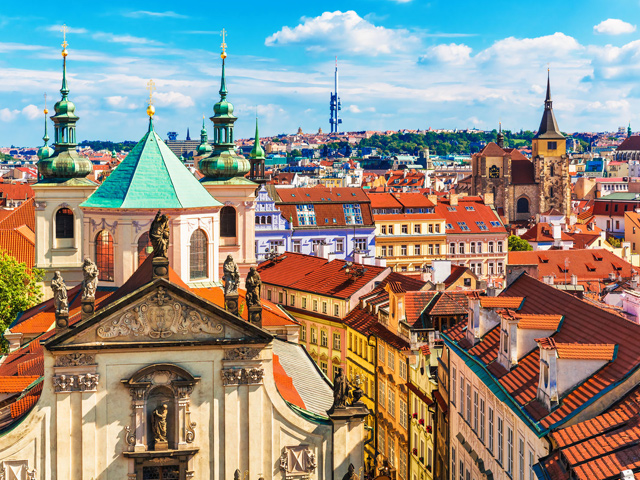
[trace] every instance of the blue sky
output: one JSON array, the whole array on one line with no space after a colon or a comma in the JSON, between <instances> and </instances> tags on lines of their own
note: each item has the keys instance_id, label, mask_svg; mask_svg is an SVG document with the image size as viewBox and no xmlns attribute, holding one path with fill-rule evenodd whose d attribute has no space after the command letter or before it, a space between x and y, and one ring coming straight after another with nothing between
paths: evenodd
<instances>
[{"instance_id":1,"label":"blue sky","mask_svg":"<svg viewBox=\"0 0 640 480\"><path fill-rule=\"evenodd\" d=\"M50 111L59 94L61 72L60 25L67 24L69 88L79 116L78 139L138 140L146 131L146 82L152 77L156 83L156 130L163 136L175 129L183 139L189 126L193 137L198 135L203 113L210 118L219 90L221 28L228 30L228 90L238 116L236 137L252 136L256 109L264 135L294 132L300 125L304 131L328 130L328 98L333 85L333 56L338 55L345 130L417 128L494 128L500 120L506 129L536 129L540 120L548 64L551 69L553 102L561 129L568 131L612 130L628 123L640 131L640 0L512 2L381 0L306 2L295 1L175 2L64 2L62 6L37 0L26 3L6 1L0 13L0 145L40 145L43 127L43 93L47 91Z\"/></svg>"}]
</instances>

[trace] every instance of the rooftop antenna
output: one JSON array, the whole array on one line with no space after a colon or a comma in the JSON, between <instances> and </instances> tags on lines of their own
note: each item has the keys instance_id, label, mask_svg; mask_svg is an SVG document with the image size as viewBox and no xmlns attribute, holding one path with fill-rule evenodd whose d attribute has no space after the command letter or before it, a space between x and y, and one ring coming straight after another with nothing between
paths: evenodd
<instances>
[{"instance_id":1,"label":"rooftop antenna","mask_svg":"<svg viewBox=\"0 0 640 480\"><path fill-rule=\"evenodd\" d=\"M338 95L338 72L337 55L335 58L334 89L334 92L330 94L330 133L338 133L339 128L339 124L342 124L342 119L339 118L339 112L341 109L341 104L340 99Z\"/></svg>"}]
</instances>

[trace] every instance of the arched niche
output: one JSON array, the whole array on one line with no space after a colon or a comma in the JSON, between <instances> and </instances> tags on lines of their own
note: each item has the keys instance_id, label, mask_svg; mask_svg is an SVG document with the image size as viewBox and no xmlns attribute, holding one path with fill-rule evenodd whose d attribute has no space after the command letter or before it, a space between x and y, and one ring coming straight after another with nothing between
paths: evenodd
<instances>
[{"instance_id":1,"label":"arched niche","mask_svg":"<svg viewBox=\"0 0 640 480\"><path fill-rule=\"evenodd\" d=\"M122 380L123 385L129 389L132 400L133 424L127 428L127 443L129 451L138 452L165 450L186 450L194 448L196 422L192 421L190 411L190 396L195 386L200 380L181 367L171 364L154 364L143 368L127 379ZM154 410L161 405L166 405L168 410L166 418L167 445L155 445L152 432L153 416Z\"/></svg>"}]
</instances>

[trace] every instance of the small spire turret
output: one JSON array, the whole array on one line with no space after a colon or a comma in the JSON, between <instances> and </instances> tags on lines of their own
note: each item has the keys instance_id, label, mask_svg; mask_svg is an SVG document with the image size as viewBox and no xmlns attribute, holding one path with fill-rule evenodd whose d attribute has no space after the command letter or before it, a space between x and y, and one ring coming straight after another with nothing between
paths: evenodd
<instances>
[{"instance_id":1,"label":"small spire turret","mask_svg":"<svg viewBox=\"0 0 640 480\"><path fill-rule=\"evenodd\" d=\"M501 123L500 121L499 123L499 130L497 136L497 144L500 148L504 148L504 135L502 134Z\"/></svg>"}]
</instances>

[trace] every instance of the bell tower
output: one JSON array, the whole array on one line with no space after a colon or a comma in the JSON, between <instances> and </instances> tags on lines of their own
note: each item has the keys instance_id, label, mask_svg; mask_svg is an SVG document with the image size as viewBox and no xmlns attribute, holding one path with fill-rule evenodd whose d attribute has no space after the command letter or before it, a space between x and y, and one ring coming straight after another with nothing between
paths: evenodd
<instances>
[{"instance_id":1,"label":"bell tower","mask_svg":"<svg viewBox=\"0 0 640 480\"><path fill-rule=\"evenodd\" d=\"M67 27L63 26L62 56L63 60L61 98L54 106L55 114L51 118L54 124L54 149L52 153L46 145L48 138L45 132L45 147L39 152L38 171L38 182L34 185L36 214L36 238L35 267L45 270L44 284L48 286L55 271L59 271L70 285L82 282L83 242L82 234L83 214L79 205L89 197L97 187L96 183L86 178L93 170L90 160L77 154L76 125L79 118L75 113L75 105L69 98L70 91L67 82L66 61L68 54L66 37ZM45 287L45 299L52 293Z\"/></svg>"},{"instance_id":2,"label":"bell tower","mask_svg":"<svg viewBox=\"0 0 640 480\"><path fill-rule=\"evenodd\" d=\"M568 216L570 212L570 186L569 161L566 151L566 139L559 130L552 106L549 72L548 73L547 86L544 111L538 132L532 140L532 157L534 164L535 179L539 186L538 192L540 201L539 213L547 211L553 207Z\"/></svg>"}]
</instances>

